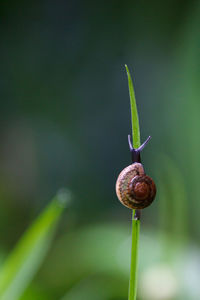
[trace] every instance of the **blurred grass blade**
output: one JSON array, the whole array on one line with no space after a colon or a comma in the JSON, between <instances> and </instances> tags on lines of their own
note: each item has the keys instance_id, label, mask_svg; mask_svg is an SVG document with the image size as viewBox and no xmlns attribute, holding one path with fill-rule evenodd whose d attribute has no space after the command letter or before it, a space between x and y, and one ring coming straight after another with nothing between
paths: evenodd
<instances>
[{"instance_id":1,"label":"blurred grass blade","mask_svg":"<svg viewBox=\"0 0 200 300\"><path fill-rule=\"evenodd\" d=\"M129 89L130 100L131 110L132 129L132 139L134 148L138 148L140 145L140 134L139 121L137 109L135 96L134 89L130 73L127 65L125 65L125 66L127 73Z\"/></svg>"},{"instance_id":2,"label":"blurred grass blade","mask_svg":"<svg viewBox=\"0 0 200 300\"><path fill-rule=\"evenodd\" d=\"M39 267L50 245L56 225L64 208L68 203L70 199L69 193L64 191L57 194L46 208L33 223L28 229L22 237L5 262L0 270L0 300L15 300L19 299L32 279Z\"/></svg>"},{"instance_id":3,"label":"blurred grass blade","mask_svg":"<svg viewBox=\"0 0 200 300\"><path fill-rule=\"evenodd\" d=\"M140 220L134 220L135 209L134 211L133 209L132 216L132 237L131 258L130 272L129 289L129 294L128 299L131 300L136 300L137 288L137 279L138 257L139 236L140 230ZM128 68L126 64L125 66L127 73L129 89L130 100L131 110L132 130L132 134L133 138L132 139L134 148L138 148L140 145L140 134L139 121L136 102L135 96L134 89L130 73Z\"/></svg>"},{"instance_id":4,"label":"blurred grass blade","mask_svg":"<svg viewBox=\"0 0 200 300\"><path fill-rule=\"evenodd\" d=\"M75 285L67 292L65 296L60 299L61 300L79 300L77 299L84 300L104 300L111 299L112 295L111 291L110 290L109 282L106 277L104 281L100 279L95 279L93 280L90 278L80 282ZM105 284L103 286L102 282L103 283Z\"/></svg>"}]
</instances>

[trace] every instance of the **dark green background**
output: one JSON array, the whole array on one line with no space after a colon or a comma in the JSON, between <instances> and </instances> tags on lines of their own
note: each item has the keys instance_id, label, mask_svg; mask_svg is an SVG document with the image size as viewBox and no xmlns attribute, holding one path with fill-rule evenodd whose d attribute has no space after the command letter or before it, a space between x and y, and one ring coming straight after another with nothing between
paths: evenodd
<instances>
[{"instance_id":1,"label":"dark green background","mask_svg":"<svg viewBox=\"0 0 200 300\"><path fill-rule=\"evenodd\" d=\"M115 182L119 172L131 162L127 140L127 136L131 131L129 99L127 81L124 64L128 65L133 77L139 114L142 142L149 134L153 138L142 154L142 159L147 173L156 180L158 191L158 195L153 205L144 211L142 221L142 233L151 230L151 239L157 241L158 231L162 235L168 234L168 247L173 249L174 238L181 244L181 249L194 245L199 248L200 227L199 222L200 198L199 194L200 142L200 100L200 1L51 1L2 1L0 5L0 55L1 59L0 88L0 221L1 251L5 254L11 249L31 221L46 204L59 188L67 186L73 193L73 204L62 220L57 238L64 236L66 231L75 233L81 228L114 224L125 226L130 234L131 212L119 203L115 194ZM35 284L42 287L44 294L52 288L46 299L58 299L74 285L89 276L83 272L71 283L56 287L49 283L45 276L40 275ZM114 295L108 299L126 299L126 295L119 292L119 296ZM47 271L52 272L51 261L47 258ZM118 276L121 282L123 275L118 273L113 277ZM125 293L128 284L125 279L124 288ZM58 256L54 248L54 261ZM157 299L180 299L174 297ZM73 265L74 269L79 269L78 265ZM97 273L93 270L89 275Z\"/></svg>"}]
</instances>

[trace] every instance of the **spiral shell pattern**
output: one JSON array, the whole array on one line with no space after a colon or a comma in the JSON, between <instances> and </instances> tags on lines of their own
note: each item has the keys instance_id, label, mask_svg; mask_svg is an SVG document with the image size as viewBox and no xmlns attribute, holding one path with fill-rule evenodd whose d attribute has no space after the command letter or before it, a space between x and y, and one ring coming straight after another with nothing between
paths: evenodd
<instances>
[{"instance_id":1,"label":"spiral shell pattern","mask_svg":"<svg viewBox=\"0 0 200 300\"><path fill-rule=\"evenodd\" d=\"M150 205L153 201L155 197L156 191L156 187L153 181L150 177L145 174L142 164L138 163L135 163L122 170L118 177L116 184L116 193L119 200L123 205L131 209L141 209L146 207Z\"/></svg>"}]
</instances>

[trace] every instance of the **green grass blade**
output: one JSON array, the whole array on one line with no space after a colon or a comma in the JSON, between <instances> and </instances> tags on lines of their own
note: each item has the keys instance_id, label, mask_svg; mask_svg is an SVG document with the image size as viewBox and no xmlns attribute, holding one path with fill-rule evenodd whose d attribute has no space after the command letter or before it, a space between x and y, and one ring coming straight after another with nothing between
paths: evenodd
<instances>
[{"instance_id":1,"label":"green grass blade","mask_svg":"<svg viewBox=\"0 0 200 300\"><path fill-rule=\"evenodd\" d=\"M136 299L137 291L137 280L138 262L138 250L139 242L140 224L140 220L134 220L134 210L132 216L133 216L132 225L132 240L131 259L130 273L129 288L129 300L134 300Z\"/></svg>"},{"instance_id":2,"label":"green grass blade","mask_svg":"<svg viewBox=\"0 0 200 300\"><path fill-rule=\"evenodd\" d=\"M56 225L59 219L64 208L69 201L69 194L66 192L61 192L56 195L45 209L27 230L17 244L2 266L0 270L0 300L15 300L19 299L32 279L39 267L50 245Z\"/></svg>"},{"instance_id":3,"label":"green grass blade","mask_svg":"<svg viewBox=\"0 0 200 300\"><path fill-rule=\"evenodd\" d=\"M129 91L130 100L131 110L132 129L132 134L133 138L132 139L134 148L138 148L140 145L140 134L139 121L137 109L135 95L133 84L129 70L127 65L125 65L126 70L128 79Z\"/></svg>"},{"instance_id":4,"label":"green grass blade","mask_svg":"<svg viewBox=\"0 0 200 300\"><path fill-rule=\"evenodd\" d=\"M137 288L137 279L138 257L139 236L140 228L140 220L134 220L134 216L135 212L133 209L132 216L132 237L131 258L130 272L129 289L129 295L128 299L131 300L136 300ZM132 134L133 138L132 139L134 148L138 148L141 145L140 140L140 134L139 121L136 102L133 84L129 70L126 64L125 66L127 73L129 89L130 101L131 110L132 130Z\"/></svg>"}]
</instances>

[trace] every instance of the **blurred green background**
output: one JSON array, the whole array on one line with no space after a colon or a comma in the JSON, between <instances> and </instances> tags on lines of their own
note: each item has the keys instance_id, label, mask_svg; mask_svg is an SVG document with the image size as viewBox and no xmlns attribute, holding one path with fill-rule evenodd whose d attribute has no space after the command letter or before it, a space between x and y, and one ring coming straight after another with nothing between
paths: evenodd
<instances>
[{"instance_id":1,"label":"blurred green background","mask_svg":"<svg viewBox=\"0 0 200 300\"><path fill-rule=\"evenodd\" d=\"M18 299L69 300L127 300L128 288L131 224L131 211L122 206L115 196L115 181L120 171L131 162L126 136L131 132L128 87L124 64L128 65L133 77L140 120L142 142L151 134L152 140L143 152L142 159L147 173L156 180L158 192L155 202L142 215L139 263L139 282L138 299L150 300L200 299L200 246L199 242L200 230L199 220L200 202L199 190L200 144L199 132L200 128L200 1L104 1L1 1L0 7L1 65L0 94L1 98L0 121L0 237L0 261L3 262L23 233L60 187L66 187L71 191L73 200L70 208L64 213L49 251L33 280Z\"/></svg>"}]
</instances>

